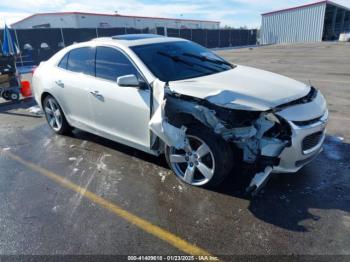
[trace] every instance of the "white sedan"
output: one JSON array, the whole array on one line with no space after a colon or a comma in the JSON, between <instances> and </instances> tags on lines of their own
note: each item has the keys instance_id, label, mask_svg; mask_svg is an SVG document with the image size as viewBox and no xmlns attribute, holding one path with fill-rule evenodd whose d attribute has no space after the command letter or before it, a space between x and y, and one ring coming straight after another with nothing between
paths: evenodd
<instances>
[{"instance_id":1,"label":"white sedan","mask_svg":"<svg viewBox=\"0 0 350 262\"><path fill-rule=\"evenodd\" d=\"M73 128L78 128L155 155L165 154L167 161L178 178L191 185L213 187L218 186L232 171L233 166L241 161L254 165L256 169L256 174L247 190L258 192L271 173L296 172L313 159L322 149L328 117L328 112L325 99L319 91L308 85L277 74L248 67L231 64L204 47L187 40L153 35L124 35L107 38L98 38L91 41L72 45L60 51L49 60L40 64L33 75L33 91L37 102L43 109L50 127L58 134L65 134Z\"/></svg>"}]
</instances>

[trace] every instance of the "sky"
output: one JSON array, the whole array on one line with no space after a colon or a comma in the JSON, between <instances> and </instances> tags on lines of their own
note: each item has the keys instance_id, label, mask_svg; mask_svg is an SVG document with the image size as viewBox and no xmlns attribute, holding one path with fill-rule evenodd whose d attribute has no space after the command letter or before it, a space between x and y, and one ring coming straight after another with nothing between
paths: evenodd
<instances>
[{"instance_id":1,"label":"sky","mask_svg":"<svg viewBox=\"0 0 350 262\"><path fill-rule=\"evenodd\" d=\"M182 18L220 21L222 26L240 27L245 26L249 28L256 28L260 27L261 19L261 13L311 3L317 1L299 0L290 0L286 1L282 0L179 0L175 1L169 0L104 0L100 1L92 0L26 0L0 1L0 27L3 27L5 22L9 25L34 13L70 11L93 12L112 14L116 11L122 15L130 15L153 16L176 18ZM350 8L350 0L334 0L334 2L344 5Z\"/></svg>"}]
</instances>

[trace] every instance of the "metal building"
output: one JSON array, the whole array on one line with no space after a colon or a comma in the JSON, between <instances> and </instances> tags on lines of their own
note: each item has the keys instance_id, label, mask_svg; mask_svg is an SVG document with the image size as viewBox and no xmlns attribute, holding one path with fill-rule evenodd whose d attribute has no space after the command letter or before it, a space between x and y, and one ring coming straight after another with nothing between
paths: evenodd
<instances>
[{"instance_id":1,"label":"metal building","mask_svg":"<svg viewBox=\"0 0 350 262\"><path fill-rule=\"evenodd\" d=\"M339 39L339 34L346 32L350 32L350 9L330 1L323 1L315 3L262 14L262 22L260 38L260 44L267 44L290 43L305 42L319 42Z\"/></svg>"},{"instance_id":2,"label":"metal building","mask_svg":"<svg viewBox=\"0 0 350 262\"><path fill-rule=\"evenodd\" d=\"M220 22L216 21L197 20L172 18L152 17L130 16L115 14L101 14L95 13L73 12L59 12L57 13L40 13L32 15L22 20L12 24L12 28L17 29L44 28L113 28L117 27L134 28L140 29L145 28L152 28L163 27L181 29L219 29Z\"/></svg>"}]
</instances>

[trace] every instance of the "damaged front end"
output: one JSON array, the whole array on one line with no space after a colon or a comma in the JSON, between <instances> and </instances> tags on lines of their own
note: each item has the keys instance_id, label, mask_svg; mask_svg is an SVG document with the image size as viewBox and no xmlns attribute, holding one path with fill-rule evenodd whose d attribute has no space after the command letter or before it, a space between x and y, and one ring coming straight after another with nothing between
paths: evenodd
<instances>
[{"instance_id":1,"label":"damaged front end","mask_svg":"<svg viewBox=\"0 0 350 262\"><path fill-rule=\"evenodd\" d=\"M199 123L213 130L214 133L220 136L226 141L242 151L243 162L254 165L256 173L249 186L246 191L256 194L266 182L273 171L280 163L280 156L284 149L292 146L292 131L289 122L276 113L282 109L274 110L263 111L265 112L234 109L231 104L230 108L215 104L205 99L201 99L176 93L168 86L164 83L156 81L154 85L155 112L150 122L150 128L154 134L162 140L165 144L179 149L183 149L187 147L186 134L186 130L187 126L195 123Z\"/></svg>"}]
</instances>

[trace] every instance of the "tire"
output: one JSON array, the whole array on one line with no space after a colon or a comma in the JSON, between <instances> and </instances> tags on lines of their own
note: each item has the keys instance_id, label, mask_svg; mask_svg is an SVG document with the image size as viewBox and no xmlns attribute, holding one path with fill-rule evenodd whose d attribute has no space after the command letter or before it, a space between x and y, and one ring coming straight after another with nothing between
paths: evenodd
<instances>
[{"instance_id":1,"label":"tire","mask_svg":"<svg viewBox=\"0 0 350 262\"><path fill-rule=\"evenodd\" d=\"M49 95L47 96L46 96L43 102L43 107L46 118L47 121L51 129L57 134L63 135L68 134L71 132L71 128L66 119L62 110L57 101L53 96Z\"/></svg>"},{"instance_id":2,"label":"tire","mask_svg":"<svg viewBox=\"0 0 350 262\"><path fill-rule=\"evenodd\" d=\"M11 92L10 95L10 100L16 102L14 101L19 101L20 97L19 93L15 92Z\"/></svg>"},{"instance_id":3,"label":"tire","mask_svg":"<svg viewBox=\"0 0 350 262\"><path fill-rule=\"evenodd\" d=\"M2 96L4 99L8 101L12 99L10 99L10 93L11 95L10 91L6 90L7 91L3 91Z\"/></svg>"},{"instance_id":4,"label":"tire","mask_svg":"<svg viewBox=\"0 0 350 262\"><path fill-rule=\"evenodd\" d=\"M178 178L187 184L209 188L216 188L221 184L232 170L234 165L235 160L233 151L231 147L224 139L217 135L207 128L200 125L198 126L190 127L187 131L187 137L190 142L190 148L183 150L178 150L173 147L165 146L165 155L169 166Z\"/></svg>"}]
</instances>

